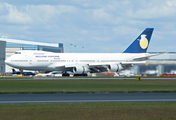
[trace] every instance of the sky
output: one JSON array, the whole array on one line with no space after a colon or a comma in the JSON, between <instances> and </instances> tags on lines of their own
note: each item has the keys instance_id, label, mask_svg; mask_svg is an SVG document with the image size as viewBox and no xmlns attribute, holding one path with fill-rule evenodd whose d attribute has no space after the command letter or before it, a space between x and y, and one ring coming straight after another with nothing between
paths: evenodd
<instances>
[{"instance_id":1,"label":"sky","mask_svg":"<svg viewBox=\"0 0 176 120\"><path fill-rule=\"evenodd\" d=\"M148 52L176 52L176 0L0 0L0 36L11 38L36 41L40 42L63 43L64 47L64 52L73 52L80 53L78 52L91 53L116 53L123 52L142 31L146 28L155 28L149 45Z\"/></svg>"}]
</instances>

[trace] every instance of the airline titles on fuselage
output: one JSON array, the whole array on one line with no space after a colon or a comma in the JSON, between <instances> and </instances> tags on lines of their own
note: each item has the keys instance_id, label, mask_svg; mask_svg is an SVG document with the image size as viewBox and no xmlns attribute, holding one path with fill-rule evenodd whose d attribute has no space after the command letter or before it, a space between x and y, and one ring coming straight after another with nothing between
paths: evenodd
<instances>
[{"instance_id":1,"label":"airline titles on fuselage","mask_svg":"<svg viewBox=\"0 0 176 120\"><path fill-rule=\"evenodd\" d=\"M34 56L37 58L49 58L60 59L60 56L49 56L41 55L39 56Z\"/></svg>"}]
</instances>

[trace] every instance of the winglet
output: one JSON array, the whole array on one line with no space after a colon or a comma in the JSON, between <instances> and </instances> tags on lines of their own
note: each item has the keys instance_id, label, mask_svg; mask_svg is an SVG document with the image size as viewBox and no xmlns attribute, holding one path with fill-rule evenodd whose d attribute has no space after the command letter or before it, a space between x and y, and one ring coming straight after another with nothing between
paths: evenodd
<instances>
[{"instance_id":1,"label":"winglet","mask_svg":"<svg viewBox=\"0 0 176 120\"><path fill-rule=\"evenodd\" d=\"M147 28L133 41L132 45L131 43L130 46L122 53L146 53L146 52L148 48L151 37L153 32L154 28Z\"/></svg>"}]
</instances>

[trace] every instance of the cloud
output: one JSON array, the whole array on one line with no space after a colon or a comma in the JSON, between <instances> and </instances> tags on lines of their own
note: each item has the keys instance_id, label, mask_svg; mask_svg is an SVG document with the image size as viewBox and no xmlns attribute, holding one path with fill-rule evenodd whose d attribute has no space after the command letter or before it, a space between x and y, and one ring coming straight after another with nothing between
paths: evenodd
<instances>
[{"instance_id":1,"label":"cloud","mask_svg":"<svg viewBox=\"0 0 176 120\"><path fill-rule=\"evenodd\" d=\"M21 11L18 11L16 7L16 6L11 5L7 3L0 3L0 5L3 9L3 11L7 11L3 14L1 14L0 19L1 22L6 22L10 23L23 24L30 23L32 20L29 15L28 15L25 13Z\"/></svg>"},{"instance_id":2,"label":"cloud","mask_svg":"<svg viewBox=\"0 0 176 120\"><path fill-rule=\"evenodd\" d=\"M78 46L77 51L80 45L80 51L83 45L86 52L120 52L124 50L146 27L155 27L154 33L152 39L152 43L149 48L152 50L154 50L159 41L163 41L159 44L168 44L166 40L171 41L173 46L175 44L176 30L175 14L176 14L176 0L132 0L109 0L111 1L103 0L59 0L32 0L28 1L18 0L6 0L6 3L0 1L0 36L5 36L20 39L34 40L38 41L47 42L62 42L65 47L65 52L70 52L70 44L74 44ZM162 47L158 47L157 51L158 50L162 50ZM88 48L85 46L89 46Z\"/></svg>"},{"instance_id":3,"label":"cloud","mask_svg":"<svg viewBox=\"0 0 176 120\"><path fill-rule=\"evenodd\" d=\"M33 5L30 5L26 6L26 13L33 18L34 22L36 22L40 24L44 24L51 23L51 21L56 22L57 22L56 20L60 18L62 14L73 13L74 13L75 9L76 10L74 6L58 5L39 5L35 6Z\"/></svg>"},{"instance_id":4,"label":"cloud","mask_svg":"<svg viewBox=\"0 0 176 120\"><path fill-rule=\"evenodd\" d=\"M171 16L173 17L176 13L176 9L175 4L176 6L175 2L176 3L175 1L166 0L162 1L164 0L156 0L151 2L143 0L139 7L137 5L138 9L132 9L129 11L127 11L127 16L131 18L138 19L157 19L165 17L171 17ZM134 3L133 5L135 5Z\"/></svg>"}]
</instances>

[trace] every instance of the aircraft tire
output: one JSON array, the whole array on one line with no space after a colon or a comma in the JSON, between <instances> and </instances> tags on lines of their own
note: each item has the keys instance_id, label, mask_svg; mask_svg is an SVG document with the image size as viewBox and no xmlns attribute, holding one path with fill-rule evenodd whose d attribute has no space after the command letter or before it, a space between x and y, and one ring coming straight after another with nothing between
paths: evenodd
<instances>
[{"instance_id":1,"label":"aircraft tire","mask_svg":"<svg viewBox=\"0 0 176 120\"><path fill-rule=\"evenodd\" d=\"M62 74L62 76L69 76L69 74L67 72L66 74Z\"/></svg>"},{"instance_id":2,"label":"aircraft tire","mask_svg":"<svg viewBox=\"0 0 176 120\"><path fill-rule=\"evenodd\" d=\"M87 76L87 74L74 74L74 76Z\"/></svg>"}]
</instances>

